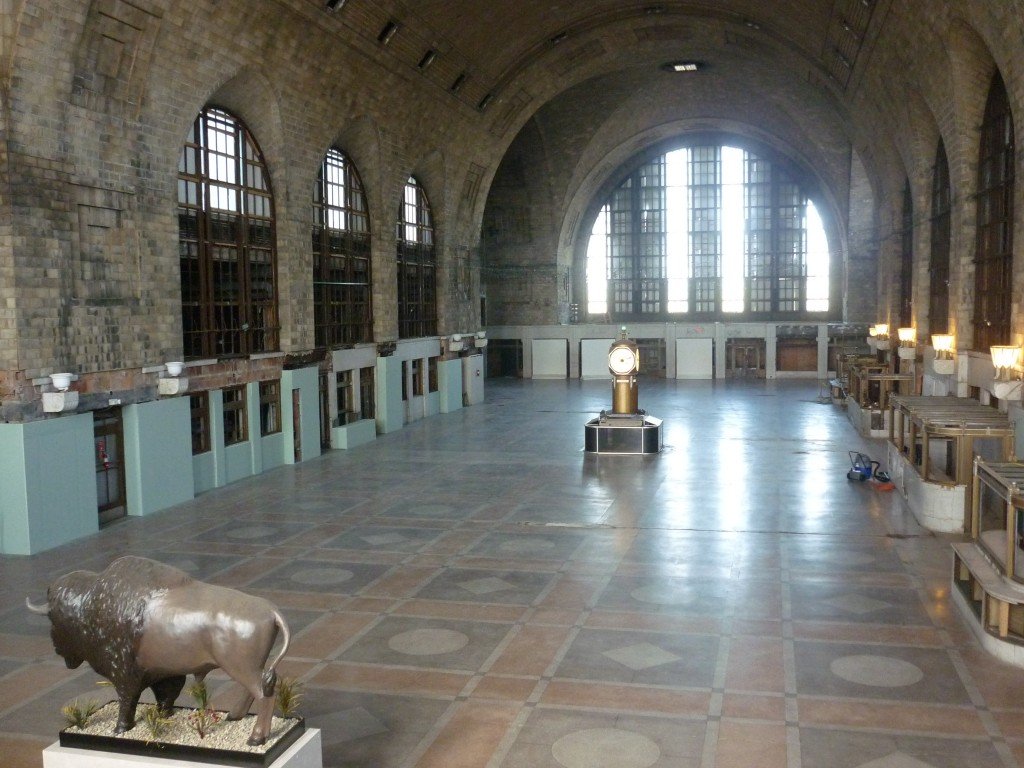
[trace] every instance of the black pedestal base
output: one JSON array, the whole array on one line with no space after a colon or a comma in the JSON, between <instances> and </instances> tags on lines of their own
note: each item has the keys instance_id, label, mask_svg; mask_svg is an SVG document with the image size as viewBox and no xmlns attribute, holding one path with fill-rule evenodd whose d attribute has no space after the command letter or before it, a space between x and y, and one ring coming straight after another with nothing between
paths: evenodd
<instances>
[{"instance_id":1,"label":"black pedestal base","mask_svg":"<svg viewBox=\"0 0 1024 768\"><path fill-rule=\"evenodd\" d=\"M585 451L600 454L636 455L656 453L660 452L662 445L662 420L655 417L636 414L638 415L608 415L593 419L585 425Z\"/></svg>"}]
</instances>

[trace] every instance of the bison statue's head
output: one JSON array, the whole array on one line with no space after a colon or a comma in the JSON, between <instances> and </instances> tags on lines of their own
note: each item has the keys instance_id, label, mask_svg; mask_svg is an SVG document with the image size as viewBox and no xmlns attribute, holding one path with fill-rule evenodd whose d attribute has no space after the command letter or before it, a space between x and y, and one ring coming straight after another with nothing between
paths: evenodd
<instances>
[{"instance_id":1,"label":"bison statue's head","mask_svg":"<svg viewBox=\"0 0 1024 768\"><path fill-rule=\"evenodd\" d=\"M30 611L47 614L51 623L51 637L56 653L62 657L69 669L76 669L87 659L86 642L86 613L91 589L97 578L97 573L86 571L75 571L59 578L52 583L47 591L47 608L37 607L26 601Z\"/></svg>"}]
</instances>

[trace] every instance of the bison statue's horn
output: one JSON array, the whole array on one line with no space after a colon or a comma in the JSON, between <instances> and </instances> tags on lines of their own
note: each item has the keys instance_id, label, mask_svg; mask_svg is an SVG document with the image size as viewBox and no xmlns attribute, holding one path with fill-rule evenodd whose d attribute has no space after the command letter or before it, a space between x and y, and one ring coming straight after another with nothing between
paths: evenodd
<instances>
[{"instance_id":1,"label":"bison statue's horn","mask_svg":"<svg viewBox=\"0 0 1024 768\"><path fill-rule=\"evenodd\" d=\"M48 615L48 607L44 606L37 606L33 605L27 596L25 602L27 608L32 612L41 615Z\"/></svg>"}]
</instances>

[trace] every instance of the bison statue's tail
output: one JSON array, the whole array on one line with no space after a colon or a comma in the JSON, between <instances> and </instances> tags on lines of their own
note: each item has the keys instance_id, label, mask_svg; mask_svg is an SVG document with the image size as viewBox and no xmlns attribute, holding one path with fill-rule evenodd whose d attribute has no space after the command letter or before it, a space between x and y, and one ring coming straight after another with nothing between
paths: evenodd
<instances>
[{"instance_id":1,"label":"bison statue's tail","mask_svg":"<svg viewBox=\"0 0 1024 768\"><path fill-rule=\"evenodd\" d=\"M273 661L264 672L261 681L263 695L269 697L273 695L277 680L276 667L285 655L288 649L290 642L290 632L287 624L284 618L278 610L273 611L275 622L282 633L283 641L281 649Z\"/></svg>"}]
</instances>

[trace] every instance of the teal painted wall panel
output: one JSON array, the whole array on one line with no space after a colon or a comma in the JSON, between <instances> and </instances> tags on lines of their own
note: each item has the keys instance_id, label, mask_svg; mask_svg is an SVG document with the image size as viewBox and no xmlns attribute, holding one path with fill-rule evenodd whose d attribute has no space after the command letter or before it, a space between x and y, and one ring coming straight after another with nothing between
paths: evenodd
<instances>
[{"instance_id":1,"label":"teal painted wall panel","mask_svg":"<svg viewBox=\"0 0 1024 768\"><path fill-rule=\"evenodd\" d=\"M386 434L401 429L405 422L405 410L401 395L401 382L402 370L401 361L393 357L382 357L377 359L376 393L377 397L376 408L376 421L379 434Z\"/></svg>"},{"instance_id":2,"label":"teal painted wall panel","mask_svg":"<svg viewBox=\"0 0 1024 768\"><path fill-rule=\"evenodd\" d=\"M376 422L372 419L364 419L339 427L332 428L332 445L339 449L351 449L372 442L376 439Z\"/></svg>"},{"instance_id":3,"label":"teal painted wall panel","mask_svg":"<svg viewBox=\"0 0 1024 768\"><path fill-rule=\"evenodd\" d=\"M263 454L260 419L259 387L257 382L251 382L245 387L246 397L247 434L249 438L247 445L249 449L249 467L251 475L259 475L263 470ZM228 482L234 482L233 478L229 477Z\"/></svg>"},{"instance_id":4,"label":"teal painted wall panel","mask_svg":"<svg viewBox=\"0 0 1024 768\"><path fill-rule=\"evenodd\" d=\"M321 455L320 440L319 373L317 366L293 370L282 371L282 419L284 438L282 447L284 463L294 463L294 430L298 429L301 442L302 461L307 461ZM293 393L295 389L299 389L299 406L300 424L295 426L293 414Z\"/></svg>"},{"instance_id":5,"label":"teal painted wall panel","mask_svg":"<svg viewBox=\"0 0 1024 768\"><path fill-rule=\"evenodd\" d=\"M213 488L220 487L226 484L226 448L224 444L224 432L222 391L214 390L209 393L210 418L211 462Z\"/></svg>"},{"instance_id":6,"label":"teal painted wall panel","mask_svg":"<svg viewBox=\"0 0 1024 768\"><path fill-rule=\"evenodd\" d=\"M29 550L29 530L27 484L24 450L24 424L0 424L0 554L27 554Z\"/></svg>"},{"instance_id":7,"label":"teal painted wall panel","mask_svg":"<svg viewBox=\"0 0 1024 768\"><path fill-rule=\"evenodd\" d=\"M229 484L244 479L253 475L253 453L251 441L241 443L225 447L224 454L224 465L223 484Z\"/></svg>"},{"instance_id":8,"label":"teal painted wall panel","mask_svg":"<svg viewBox=\"0 0 1024 768\"><path fill-rule=\"evenodd\" d=\"M283 431L260 438L259 442L262 454L262 471L267 471L276 467L282 466L285 462L284 451L284 441Z\"/></svg>"},{"instance_id":9,"label":"teal painted wall panel","mask_svg":"<svg viewBox=\"0 0 1024 768\"><path fill-rule=\"evenodd\" d=\"M216 481L217 479L216 464L213 451L209 451L205 453L193 456L192 460L194 483L194 492L196 495L213 489L217 487Z\"/></svg>"},{"instance_id":10,"label":"teal painted wall panel","mask_svg":"<svg viewBox=\"0 0 1024 768\"><path fill-rule=\"evenodd\" d=\"M440 413L440 392L434 392L425 394L425 400L424 407L426 416L433 416Z\"/></svg>"},{"instance_id":11,"label":"teal painted wall panel","mask_svg":"<svg viewBox=\"0 0 1024 768\"><path fill-rule=\"evenodd\" d=\"M18 425L5 425L1 441L3 457L14 460L12 490L0 489L0 499L12 501L12 506L3 508L3 551L7 554L32 554L64 544L98 531L98 519L94 457L92 414L77 414Z\"/></svg>"},{"instance_id":12,"label":"teal painted wall panel","mask_svg":"<svg viewBox=\"0 0 1024 768\"><path fill-rule=\"evenodd\" d=\"M187 397L176 397L127 406L123 409L126 458L126 485L129 515L146 515L192 499L195 492L195 483L191 447L190 402Z\"/></svg>"},{"instance_id":13,"label":"teal painted wall panel","mask_svg":"<svg viewBox=\"0 0 1024 768\"><path fill-rule=\"evenodd\" d=\"M461 359L443 360L438 363L439 408L441 413L448 413L463 408L462 364Z\"/></svg>"}]
</instances>

